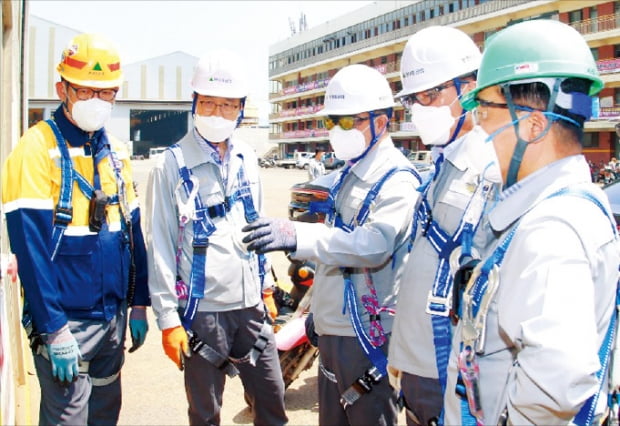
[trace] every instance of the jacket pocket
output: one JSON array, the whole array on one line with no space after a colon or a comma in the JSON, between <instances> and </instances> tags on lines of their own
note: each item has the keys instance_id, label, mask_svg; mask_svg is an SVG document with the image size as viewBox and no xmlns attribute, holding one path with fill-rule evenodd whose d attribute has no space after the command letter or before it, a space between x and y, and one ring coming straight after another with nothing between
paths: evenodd
<instances>
[{"instance_id":1,"label":"jacket pocket","mask_svg":"<svg viewBox=\"0 0 620 426\"><path fill-rule=\"evenodd\" d=\"M55 262L59 285L61 302L64 308L72 310L86 310L93 309L101 296L101 280L96 272L94 254L97 250L98 240L98 235L72 236L64 235Z\"/></svg>"}]
</instances>

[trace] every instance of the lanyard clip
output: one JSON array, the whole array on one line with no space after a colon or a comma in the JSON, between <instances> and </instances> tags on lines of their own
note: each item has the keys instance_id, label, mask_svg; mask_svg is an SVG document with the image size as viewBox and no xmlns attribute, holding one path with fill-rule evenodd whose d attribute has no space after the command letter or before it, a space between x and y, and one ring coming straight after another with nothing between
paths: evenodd
<instances>
[{"instance_id":1,"label":"lanyard clip","mask_svg":"<svg viewBox=\"0 0 620 426\"><path fill-rule=\"evenodd\" d=\"M185 186L186 181L180 180L175 189L175 194L179 216L179 222L184 225L188 223L190 219L192 220L196 220L195 200L198 194L199 184L198 178L192 175L188 178L191 183L191 189L188 194L186 202L182 202L181 192L181 188Z\"/></svg>"}]
</instances>

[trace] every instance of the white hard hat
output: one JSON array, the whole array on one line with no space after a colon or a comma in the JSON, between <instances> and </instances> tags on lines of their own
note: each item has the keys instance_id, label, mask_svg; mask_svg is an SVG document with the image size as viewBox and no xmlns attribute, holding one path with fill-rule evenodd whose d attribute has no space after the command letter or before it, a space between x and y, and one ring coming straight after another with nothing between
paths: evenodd
<instances>
[{"instance_id":1,"label":"white hard hat","mask_svg":"<svg viewBox=\"0 0 620 426\"><path fill-rule=\"evenodd\" d=\"M326 89L324 107L317 115L323 116L332 115L347 115L394 107L393 93L386 78L377 70L365 65L356 64L347 66L338 71L330 81Z\"/></svg>"},{"instance_id":2,"label":"white hard hat","mask_svg":"<svg viewBox=\"0 0 620 426\"><path fill-rule=\"evenodd\" d=\"M443 26L432 26L423 29L411 36L406 44L402 55L400 75L403 88L395 97L398 97L427 90L457 77L465 75L477 70L480 64L481 56L480 50L469 36L462 31L455 28Z\"/></svg>"},{"instance_id":3,"label":"white hard hat","mask_svg":"<svg viewBox=\"0 0 620 426\"><path fill-rule=\"evenodd\" d=\"M229 98L243 98L248 95L247 78L245 72L245 67L240 57L232 52L225 50L216 50L204 55L195 66L191 82L191 87L193 91L201 95Z\"/></svg>"}]
</instances>

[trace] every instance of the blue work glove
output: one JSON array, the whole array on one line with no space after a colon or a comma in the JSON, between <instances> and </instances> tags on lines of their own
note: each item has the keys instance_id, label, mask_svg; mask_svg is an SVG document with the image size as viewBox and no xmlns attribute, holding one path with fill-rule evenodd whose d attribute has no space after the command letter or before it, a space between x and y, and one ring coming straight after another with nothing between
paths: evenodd
<instances>
[{"instance_id":1,"label":"blue work glove","mask_svg":"<svg viewBox=\"0 0 620 426\"><path fill-rule=\"evenodd\" d=\"M131 310L130 316L129 323L130 332L132 340L132 345L129 350L130 354L131 353L138 349L144 343L148 329L148 323L146 317L146 306L133 306Z\"/></svg>"},{"instance_id":2,"label":"blue work glove","mask_svg":"<svg viewBox=\"0 0 620 426\"><path fill-rule=\"evenodd\" d=\"M262 217L245 226L241 231L250 233L244 237L242 241L248 245L248 250L253 250L260 254L273 251L295 251L297 246L296 233L293 222L287 219Z\"/></svg>"},{"instance_id":3,"label":"blue work glove","mask_svg":"<svg viewBox=\"0 0 620 426\"><path fill-rule=\"evenodd\" d=\"M78 345L67 324L54 333L48 334L46 340L48 356L52 366L52 373L53 379L61 384L67 386L72 382L76 381L78 377L78 366L81 356Z\"/></svg>"}]
</instances>

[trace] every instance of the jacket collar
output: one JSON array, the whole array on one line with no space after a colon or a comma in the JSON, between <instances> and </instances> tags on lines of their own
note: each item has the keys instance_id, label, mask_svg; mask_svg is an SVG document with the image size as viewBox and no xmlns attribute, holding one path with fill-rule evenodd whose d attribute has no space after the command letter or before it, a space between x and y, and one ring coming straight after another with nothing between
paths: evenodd
<instances>
[{"instance_id":1,"label":"jacket collar","mask_svg":"<svg viewBox=\"0 0 620 426\"><path fill-rule=\"evenodd\" d=\"M102 143L102 138L105 132L104 128L101 129L94 132L91 140L89 133L84 131L69 121L64 112L62 103L53 114L53 118L66 141L73 147L79 147L84 146L87 142L92 141L96 152L100 151L98 146Z\"/></svg>"},{"instance_id":2,"label":"jacket collar","mask_svg":"<svg viewBox=\"0 0 620 426\"><path fill-rule=\"evenodd\" d=\"M583 155L574 155L556 161L548 165L519 181L501 193L497 205L493 207L489 214L489 221L494 231L503 232L512 224L521 217L533 206L555 192L564 187L591 183L590 171Z\"/></svg>"},{"instance_id":3,"label":"jacket collar","mask_svg":"<svg viewBox=\"0 0 620 426\"><path fill-rule=\"evenodd\" d=\"M395 149L391 138L389 135L378 142L373 149L370 150L365 157L361 159L351 167L351 172L355 174L360 180L365 181L369 179L380 167L381 165L386 159L384 158L391 149Z\"/></svg>"}]
</instances>

